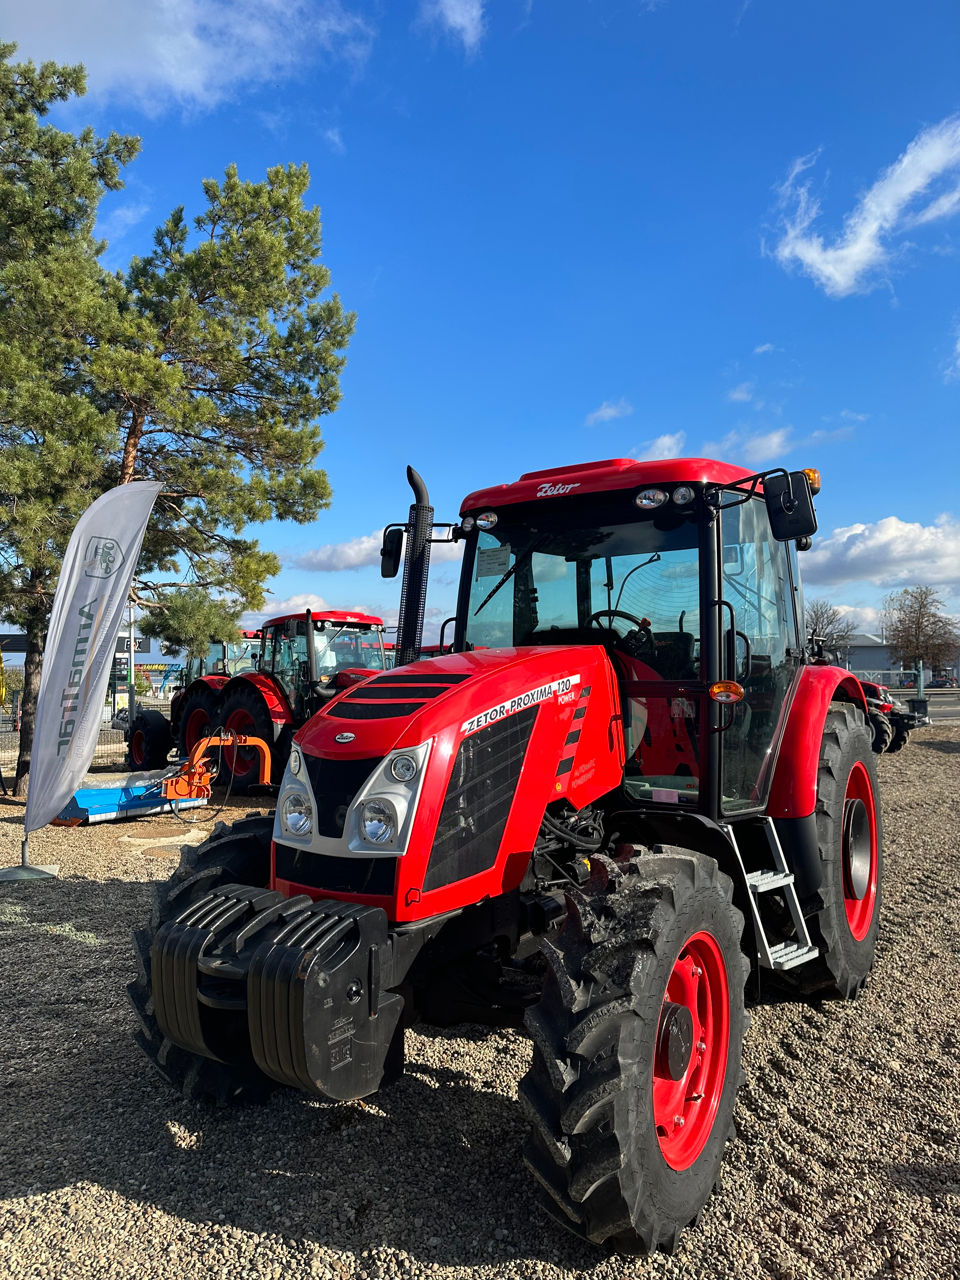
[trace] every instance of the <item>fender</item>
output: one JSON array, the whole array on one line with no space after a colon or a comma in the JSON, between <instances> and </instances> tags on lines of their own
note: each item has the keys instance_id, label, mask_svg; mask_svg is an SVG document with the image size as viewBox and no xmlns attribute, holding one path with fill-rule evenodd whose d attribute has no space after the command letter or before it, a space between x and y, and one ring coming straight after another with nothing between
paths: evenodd
<instances>
[{"instance_id":1,"label":"fender","mask_svg":"<svg viewBox=\"0 0 960 1280\"><path fill-rule=\"evenodd\" d=\"M856 677L841 668L829 666L807 666L802 669L799 683L778 756L767 811L772 818L804 818L815 811L820 748L825 720L831 701L837 698L860 705L866 717L868 709L864 691Z\"/></svg>"},{"instance_id":2,"label":"fender","mask_svg":"<svg viewBox=\"0 0 960 1280\"><path fill-rule=\"evenodd\" d=\"M254 685L263 698L271 718L275 725L293 725L293 714L286 697L272 678L260 672L244 672L228 681L220 691L220 697L224 701L237 690L250 684Z\"/></svg>"}]
</instances>

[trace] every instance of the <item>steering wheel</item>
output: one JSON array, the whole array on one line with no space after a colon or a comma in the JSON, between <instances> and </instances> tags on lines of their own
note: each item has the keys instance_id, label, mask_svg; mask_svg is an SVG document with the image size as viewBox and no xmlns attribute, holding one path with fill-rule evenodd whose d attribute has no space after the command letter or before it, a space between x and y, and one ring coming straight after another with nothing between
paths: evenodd
<instances>
[{"instance_id":1,"label":"steering wheel","mask_svg":"<svg viewBox=\"0 0 960 1280\"><path fill-rule=\"evenodd\" d=\"M645 618L638 618L634 615L619 609L605 609L594 612L588 619L588 624L594 624L612 632L617 638L616 644L632 657L643 658L655 655L655 645L649 620ZM612 626L600 623L599 618L621 617L633 625L634 630L621 637Z\"/></svg>"}]
</instances>

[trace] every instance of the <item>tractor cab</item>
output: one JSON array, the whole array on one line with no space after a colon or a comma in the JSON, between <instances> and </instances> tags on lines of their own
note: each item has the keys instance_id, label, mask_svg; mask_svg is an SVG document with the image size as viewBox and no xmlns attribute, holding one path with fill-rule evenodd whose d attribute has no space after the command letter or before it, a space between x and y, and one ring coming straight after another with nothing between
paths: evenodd
<instances>
[{"instance_id":1,"label":"tractor cab","mask_svg":"<svg viewBox=\"0 0 960 1280\"><path fill-rule=\"evenodd\" d=\"M228 642L212 640L206 653L195 657L189 657L185 666L184 683L187 687L195 680L211 676L229 678L247 671L255 670L257 666L260 636L260 631L242 631L238 640Z\"/></svg>"},{"instance_id":2,"label":"tractor cab","mask_svg":"<svg viewBox=\"0 0 960 1280\"><path fill-rule=\"evenodd\" d=\"M644 464L623 460L525 476L517 483L471 495L463 504L461 530L466 542L455 642L456 650L553 645L603 645L617 676L621 697L625 757L623 781L625 795L643 804L679 806L715 817L763 809L769 793L772 768L802 656L800 583L796 563L796 540L813 530L794 521L788 541L779 539L770 514L771 496L778 502L784 473L775 473L766 499L761 478L722 464L696 459ZM797 472L789 484L812 517L809 476Z\"/></svg>"},{"instance_id":3,"label":"tractor cab","mask_svg":"<svg viewBox=\"0 0 960 1280\"><path fill-rule=\"evenodd\" d=\"M327 701L343 688L387 667L382 637L383 625L379 618L340 611L328 611L320 614L310 612L273 619L264 623L258 668L261 674L272 677L283 693L296 719L301 721L316 708L317 701Z\"/></svg>"}]
</instances>

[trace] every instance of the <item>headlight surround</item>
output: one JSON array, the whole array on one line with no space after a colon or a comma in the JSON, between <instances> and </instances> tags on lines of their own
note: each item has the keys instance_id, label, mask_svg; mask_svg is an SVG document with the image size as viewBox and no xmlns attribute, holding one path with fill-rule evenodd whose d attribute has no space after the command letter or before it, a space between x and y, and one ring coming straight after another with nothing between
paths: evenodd
<instances>
[{"instance_id":1,"label":"headlight surround","mask_svg":"<svg viewBox=\"0 0 960 1280\"><path fill-rule=\"evenodd\" d=\"M302 770L303 764L302 756L297 748L292 747L289 758L289 766L291 774L295 777L299 776Z\"/></svg>"},{"instance_id":2,"label":"headlight surround","mask_svg":"<svg viewBox=\"0 0 960 1280\"><path fill-rule=\"evenodd\" d=\"M280 805L280 820L282 829L288 834L300 840L311 834L314 820L313 807L310 797L303 791L295 790L284 796Z\"/></svg>"},{"instance_id":3,"label":"headlight surround","mask_svg":"<svg viewBox=\"0 0 960 1280\"><path fill-rule=\"evenodd\" d=\"M396 810L390 801L381 797L377 797L363 802L360 815L360 826L363 839L370 843L380 845L396 843L399 824Z\"/></svg>"}]
</instances>

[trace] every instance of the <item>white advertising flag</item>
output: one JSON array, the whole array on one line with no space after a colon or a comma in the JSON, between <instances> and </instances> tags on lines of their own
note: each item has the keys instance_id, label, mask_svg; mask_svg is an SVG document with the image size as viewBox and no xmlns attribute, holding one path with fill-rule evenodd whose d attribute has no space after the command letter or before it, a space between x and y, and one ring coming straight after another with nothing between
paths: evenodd
<instances>
[{"instance_id":1,"label":"white advertising flag","mask_svg":"<svg viewBox=\"0 0 960 1280\"><path fill-rule=\"evenodd\" d=\"M132 482L104 493L84 513L71 536L55 594L43 660L24 825L27 834L49 823L73 796L94 755L101 726L104 702L115 653L115 644L150 513L162 485L152 482Z\"/></svg>"}]
</instances>

